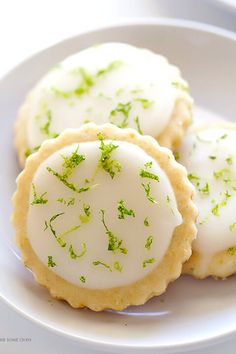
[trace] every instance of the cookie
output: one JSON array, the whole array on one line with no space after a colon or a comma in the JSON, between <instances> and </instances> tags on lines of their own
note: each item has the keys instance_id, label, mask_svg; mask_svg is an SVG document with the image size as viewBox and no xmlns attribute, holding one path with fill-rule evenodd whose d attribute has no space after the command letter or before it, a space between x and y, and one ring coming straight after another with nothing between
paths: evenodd
<instances>
[{"instance_id":1,"label":"cookie","mask_svg":"<svg viewBox=\"0 0 236 354\"><path fill-rule=\"evenodd\" d=\"M155 137L161 145L171 148L176 148L181 141L184 133L190 123L192 114L192 100L188 93L188 84L182 78L178 68L169 64L165 58L146 49L141 49L127 44L117 43L107 43L89 48L67 58L45 75L39 83L32 89L19 111L15 132L15 143L22 167L26 157L37 150L44 140L54 138L66 128L75 129L91 121L97 124L111 123L121 128L130 127L136 129L139 133Z\"/></svg>"},{"instance_id":2,"label":"cookie","mask_svg":"<svg viewBox=\"0 0 236 354\"><path fill-rule=\"evenodd\" d=\"M210 276L224 278L236 272L236 218L235 214L236 200L236 125L228 121L197 125L187 134L179 151L179 162L187 168L189 180L192 182L196 189L196 193L195 202L199 210L199 214L197 222L198 232L196 240L193 243L193 254L184 266L183 271L201 279Z\"/></svg>"},{"instance_id":3,"label":"cookie","mask_svg":"<svg viewBox=\"0 0 236 354\"><path fill-rule=\"evenodd\" d=\"M109 124L101 126L87 124L77 130L67 130L57 138L45 141L39 150L28 158L24 169L17 179L17 189L13 201L14 206L13 221L16 232L17 243L21 250L24 264L32 270L37 281L48 289L53 297L66 300L73 307L87 307L97 312L106 308L121 310L130 305L139 305L145 303L148 299L165 291L169 282L179 277L182 267L182 263L190 257L192 241L196 233L195 221L197 212L192 200L193 187L187 178L186 170L176 162L170 150L162 147L151 137L142 136L132 129L121 129Z\"/></svg>"}]
</instances>

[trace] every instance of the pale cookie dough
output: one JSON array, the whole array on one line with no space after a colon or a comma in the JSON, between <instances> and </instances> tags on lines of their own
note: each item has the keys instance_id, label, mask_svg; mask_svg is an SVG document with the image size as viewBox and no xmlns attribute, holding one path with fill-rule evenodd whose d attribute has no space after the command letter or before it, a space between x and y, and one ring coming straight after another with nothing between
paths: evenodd
<instances>
[{"instance_id":1,"label":"pale cookie dough","mask_svg":"<svg viewBox=\"0 0 236 354\"><path fill-rule=\"evenodd\" d=\"M197 222L198 232L196 240L193 243L193 253L190 259L183 267L183 272L191 274L200 279L210 276L224 278L236 272L236 161L236 125L229 122L217 122L215 123L201 124L193 129L187 134L179 151L179 157L178 161L187 168L189 180L195 185L196 192L195 202L199 210L199 214Z\"/></svg>"},{"instance_id":2,"label":"pale cookie dough","mask_svg":"<svg viewBox=\"0 0 236 354\"><path fill-rule=\"evenodd\" d=\"M110 124L99 126L87 124L77 130L67 130L55 139L44 142L39 150L28 158L24 169L17 179L17 190L13 199L14 208L13 223L16 230L16 241L22 252L23 263L33 271L37 281L48 288L53 297L66 300L73 307L87 307L95 311L99 311L108 308L120 310L130 305L139 305L145 303L148 299L165 291L168 283L179 277L183 264L191 255L191 245L196 233L195 221L197 213L192 197L194 189L188 180L185 168L176 162L170 150L161 147L153 138L139 135L134 129L120 129Z\"/></svg>"},{"instance_id":3,"label":"pale cookie dough","mask_svg":"<svg viewBox=\"0 0 236 354\"><path fill-rule=\"evenodd\" d=\"M36 151L44 140L55 137L67 128L75 129L86 123L91 122L98 124L111 123L121 128L130 127L136 129L139 133L155 137L161 145L175 149L180 143L185 132L191 121L192 113L192 99L188 92L188 83L182 78L178 68L168 63L165 58L146 49L141 49L124 43L107 43L91 47L67 58L44 76L28 95L19 112L15 130L15 143L22 167L27 156Z\"/></svg>"}]
</instances>

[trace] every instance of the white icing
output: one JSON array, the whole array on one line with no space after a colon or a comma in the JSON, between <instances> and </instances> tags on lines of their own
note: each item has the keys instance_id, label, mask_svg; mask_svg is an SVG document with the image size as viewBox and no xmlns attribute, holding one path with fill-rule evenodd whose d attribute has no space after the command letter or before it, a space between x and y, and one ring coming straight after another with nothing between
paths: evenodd
<instances>
[{"instance_id":1,"label":"white icing","mask_svg":"<svg viewBox=\"0 0 236 354\"><path fill-rule=\"evenodd\" d=\"M190 100L189 95L182 90L173 86L173 82L187 87L187 83L181 78L179 70L168 63L164 57L145 49L140 49L126 44L116 43L108 43L89 48L67 58L57 67L49 72L40 82L32 92L29 108L29 118L27 128L27 138L29 147L33 148L41 144L50 135L43 133L41 129L47 122L47 111L51 111L52 119L48 132L59 133L68 128L77 128L89 120L97 124L101 124L109 122L119 125L125 117L121 112L111 117L110 113L121 103L126 104L130 102L131 107L128 113L127 126L137 129L136 117L138 117L140 126L142 132L156 137L165 129L171 116L176 99L183 96ZM78 71L81 67L93 78L94 83L87 92L79 96L72 93L81 83L81 75ZM99 70L108 68L115 61L118 65L107 73L96 78L96 74ZM69 97L65 98L55 93L55 88L64 92L70 92ZM141 102L136 99L148 99L148 107L144 108Z\"/></svg>"},{"instance_id":2,"label":"white icing","mask_svg":"<svg viewBox=\"0 0 236 354\"><path fill-rule=\"evenodd\" d=\"M49 201L45 204L30 204L28 215L28 237L35 252L41 261L47 266L49 254L57 265L49 268L54 272L71 283L88 288L110 288L130 284L144 277L158 265L168 249L175 227L182 222L182 218L177 208L175 196L168 178L156 162L139 147L127 142L113 142L119 147L112 152L112 159L117 159L121 165L121 171L116 173L113 179L103 168L97 168L101 154L99 147L100 142L91 142L81 143L77 154L83 154L87 158L74 169L69 181L80 187L85 185L85 179L93 180L90 184L95 186L88 191L81 193L74 192L63 184L58 178L47 171L48 166L62 174L63 156L71 156L78 145L71 145L53 154L40 165L33 179L37 195L48 193L42 197ZM117 251L108 250L108 236L102 221L101 209L105 210L105 222L107 226L122 242L122 246L128 250L127 255ZM57 234L61 234L75 226L81 225L81 227L63 237L67 243L66 247L61 247L52 233L49 227L45 230L45 219L48 224L51 216L65 212L51 223ZM125 207L135 212L135 217L126 215L124 219L118 219L118 202L123 198ZM152 160L152 166L145 169L159 176L160 182L149 178L142 178L139 174L145 163ZM79 216L83 211L83 204L90 205L91 211L91 217L85 225L81 223ZM78 255L82 252L82 242L86 243L87 251L85 255L77 259L71 259L69 251L70 242ZM150 182L151 190L150 194L158 203L153 203L148 200L142 184ZM112 268L112 273L102 265L93 266L93 262L98 260L104 262ZM73 196L75 203L69 206L59 202L57 198L64 198L67 203ZM149 250L145 246L148 236L153 236L153 241ZM119 262L122 269L121 273L113 268L114 262ZM152 258L156 259L143 268L143 261ZM150 226L144 226L144 220L147 216ZM81 275L87 279L83 284L80 279ZM31 188L30 203L33 199L33 192Z\"/></svg>"},{"instance_id":3,"label":"white icing","mask_svg":"<svg viewBox=\"0 0 236 354\"><path fill-rule=\"evenodd\" d=\"M183 164L187 169L189 174L199 176L199 180L190 175L190 179L196 187L197 191L195 202L199 210L198 223L198 233L197 238L193 244L193 249L206 256L206 260L210 261L210 256L218 252L225 250L236 245L236 221L236 215L235 211L236 201L236 131L218 128L213 128L200 131L199 133L191 133L186 136L179 152L180 156L179 162ZM207 194L205 188L208 182L209 190L209 194ZM196 185L200 182L199 186Z\"/></svg>"}]
</instances>

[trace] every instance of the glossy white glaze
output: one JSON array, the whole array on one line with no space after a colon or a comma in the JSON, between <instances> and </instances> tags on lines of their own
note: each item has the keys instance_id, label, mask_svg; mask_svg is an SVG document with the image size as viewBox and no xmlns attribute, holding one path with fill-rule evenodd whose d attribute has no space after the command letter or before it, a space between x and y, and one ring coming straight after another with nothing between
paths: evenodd
<instances>
[{"instance_id":1,"label":"glossy white glaze","mask_svg":"<svg viewBox=\"0 0 236 354\"><path fill-rule=\"evenodd\" d=\"M179 152L180 156L179 162L187 168L191 182L196 186L197 194L195 200L197 206L199 210L197 239L193 242L193 249L206 256L205 259L209 263L212 255L236 245L236 215L235 211L236 203L236 131L227 129L217 128L212 128L189 134L185 138ZM206 267L207 263L202 266Z\"/></svg>"},{"instance_id":2,"label":"glossy white glaze","mask_svg":"<svg viewBox=\"0 0 236 354\"><path fill-rule=\"evenodd\" d=\"M189 85L182 79L178 68L171 66L164 57L147 50L120 43L107 43L94 47L88 48L66 59L48 73L32 91L29 103L29 118L27 124L27 140L29 148L33 149L47 139L61 132L66 128L76 128L89 121L99 124L110 122L122 127L132 127L140 131L144 134L149 134L156 137L164 130L168 123L172 113L176 99L183 96L187 99L191 100L189 96L185 91Z\"/></svg>"},{"instance_id":3,"label":"glossy white glaze","mask_svg":"<svg viewBox=\"0 0 236 354\"><path fill-rule=\"evenodd\" d=\"M182 222L182 218L177 208L174 192L166 175L156 162L139 147L131 143L114 141L114 145L119 146L111 152L111 159L118 161L121 167L120 171L116 170L113 178L98 164L101 156L100 141L92 142L80 143L77 154L84 155L85 159L72 172L67 181L78 188L90 186L89 190L79 193L73 190L46 168L49 167L61 174L65 174L65 169L63 156L71 157L78 146L73 144L53 154L40 165L33 179L33 183L37 196L48 201L43 204L32 204L34 197L32 188L29 202L28 223L28 237L33 248L38 257L47 266L49 255L57 265L49 269L75 285L90 288L110 288L130 284L144 277L156 267L163 258L170 243L175 227ZM123 243L115 250L108 250L110 230ZM119 217L118 204L122 199L126 208L133 211L135 215L124 215L123 219ZM159 180L139 176L142 169L158 176ZM78 258L72 258L69 249L71 244L74 251L78 256L86 248L83 244L87 245L85 254ZM150 182L150 196L154 202L148 199L142 182L146 187ZM91 215L86 219L84 209L85 205L90 207ZM55 235L67 244L63 248ZM145 246L150 235L152 241L150 247ZM150 259L154 260L144 266L143 262ZM97 260L107 265L93 264ZM102 221L103 214L101 210L104 210L104 219L107 229ZM149 226L145 225L144 219L147 218ZM148 162L152 162L151 166L143 166ZM81 282L81 276L85 278L85 282ZM122 252L123 248L127 249L127 253Z\"/></svg>"}]
</instances>

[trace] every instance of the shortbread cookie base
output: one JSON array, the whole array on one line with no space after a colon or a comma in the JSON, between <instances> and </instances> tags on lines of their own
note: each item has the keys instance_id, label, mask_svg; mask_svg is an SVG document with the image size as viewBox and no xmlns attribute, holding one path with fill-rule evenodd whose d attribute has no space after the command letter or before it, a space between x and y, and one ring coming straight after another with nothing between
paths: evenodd
<instances>
[{"instance_id":1,"label":"shortbread cookie base","mask_svg":"<svg viewBox=\"0 0 236 354\"><path fill-rule=\"evenodd\" d=\"M187 129L192 121L192 103L184 98L181 98L176 101L174 109L169 123L162 133L156 138L160 145L164 146L173 150L177 149L180 144Z\"/></svg>"},{"instance_id":2,"label":"shortbread cookie base","mask_svg":"<svg viewBox=\"0 0 236 354\"><path fill-rule=\"evenodd\" d=\"M194 250L190 258L183 266L183 273L190 274L199 279L203 279L209 276L223 279L235 273L236 273L236 244L235 247L235 254L231 254L225 250L212 255L209 260L209 254L201 254ZM190 130L190 132L199 132L203 130L215 128L220 128L236 130L236 126L234 123L225 121L221 121L204 123L195 124Z\"/></svg>"},{"instance_id":3,"label":"shortbread cookie base","mask_svg":"<svg viewBox=\"0 0 236 354\"><path fill-rule=\"evenodd\" d=\"M179 146L181 142L185 132L190 124L192 120L192 103L189 99L185 98L180 98L176 100L174 108L169 122L167 126L162 133L158 136L156 138L160 145L175 150ZM25 163L26 157L25 153L29 148L27 141L27 123L29 115L29 108L31 104L31 93L30 93L21 107L19 111L15 126L15 135L14 144L16 148L18 156L19 161L22 168L24 167Z\"/></svg>"},{"instance_id":4,"label":"shortbread cookie base","mask_svg":"<svg viewBox=\"0 0 236 354\"><path fill-rule=\"evenodd\" d=\"M174 280L180 276L183 263L191 256L191 244L196 234L196 228L195 221L197 214L196 208L192 201L194 189L187 178L186 169L177 163L170 150L160 147L154 138L139 135L135 130L131 129L122 130L112 125L108 124L99 127L93 124L87 124L76 130L67 130L55 139L45 141L37 153L31 155L27 160L25 168L17 180L17 190L13 198L14 210L12 219L16 232L16 241L22 252L23 263L32 270L38 283L46 287L54 298L66 300L73 308L87 307L95 311L100 311L107 308L121 310L130 305L141 305L153 296L163 294L169 282ZM58 276L42 263L33 250L27 237L27 217L29 205L29 197L32 180L40 164L52 154L65 146L77 143L97 140L98 131L102 133L107 139L126 141L137 145L156 160L167 175L175 193L178 209L184 221L174 231L171 243L166 254L160 264L150 273L145 277L130 285L103 290L83 288L70 283Z\"/></svg>"},{"instance_id":5,"label":"shortbread cookie base","mask_svg":"<svg viewBox=\"0 0 236 354\"><path fill-rule=\"evenodd\" d=\"M213 257L209 259L208 255L200 255L197 251L193 251L191 258L184 264L183 269L183 273L192 275L199 279L203 279L209 276L216 278L220 278L224 279L229 276L236 273L236 245L234 252L231 254L226 251L216 253ZM231 248L234 249L234 247Z\"/></svg>"},{"instance_id":6,"label":"shortbread cookie base","mask_svg":"<svg viewBox=\"0 0 236 354\"><path fill-rule=\"evenodd\" d=\"M19 110L17 119L15 123L14 130L14 145L16 149L20 165L23 168L25 164L26 156L26 152L29 147L28 148L27 137L27 122L29 114L28 111L29 111L30 99L30 94L29 94L26 99L22 106L21 106Z\"/></svg>"}]
</instances>

